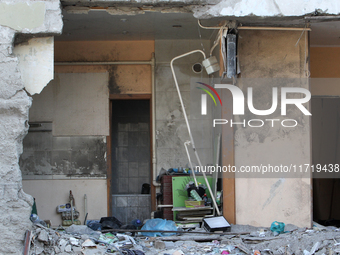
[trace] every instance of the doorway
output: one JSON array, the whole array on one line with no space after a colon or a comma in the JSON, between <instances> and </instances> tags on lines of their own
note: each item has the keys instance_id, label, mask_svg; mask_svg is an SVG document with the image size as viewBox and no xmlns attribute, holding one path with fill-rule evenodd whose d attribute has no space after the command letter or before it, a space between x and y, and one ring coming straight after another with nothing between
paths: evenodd
<instances>
[{"instance_id":1,"label":"doorway","mask_svg":"<svg viewBox=\"0 0 340 255\"><path fill-rule=\"evenodd\" d=\"M336 164L340 164L340 98L336 97L314 97L312 100L312 143L313 141L312 153L313 163L315 170L318 163L322 168L326 166L329 170L330 165L335 166ZM313 220L323 225L340 227L340 206L338 202L340 199L340 186L339 171L333 171L333 173L321 171L319 174L314 171L313 178Z\"/></svg>"},{"instance_id":2,"label":"doorway","mask_svg":"<svg viewBox=\"0 0 340 255\"><path fill-rule=\"evenodd\" d=\"M111 101L111 110L112 114L111 119L111 177L112 215L124 223L128 223L135 219L143 220L149 218L151 213L151 197L150 193L151 175L151 153L150 139L151 135L150 114L150 99L139 99L133 96L132 99L116 99Z\"/></svg>"}]
</instances>

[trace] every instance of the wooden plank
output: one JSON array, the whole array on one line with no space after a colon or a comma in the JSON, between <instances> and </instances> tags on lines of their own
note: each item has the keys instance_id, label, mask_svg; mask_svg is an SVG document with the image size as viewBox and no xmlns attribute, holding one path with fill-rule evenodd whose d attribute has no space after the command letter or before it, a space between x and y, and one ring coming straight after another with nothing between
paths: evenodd
<instances>
[{"instance_id":1,"label":"wooden plank","mask_svg":"<svg viewBox=\"0 0 340 255\"><path fill-rule=\"evenodd\" d=\"M106 137L107 147L107 155L106 153L107 159L107 216L111 216L112 214L112 199L111 189L112 171L111 154L112 150L111 139L112 126L111 128L112 122L112 102L113 101L109 100L109 136Z\"/></svg>"},{"instance_id":2,"label":"wooden plank","mask_svg":"<svg viewBox=\"0 0 340 255\"><path fill-rule=\"evenodd\" d=\"M235 187L235 173L222 173L223 205L223 215L230 224L236 224ZM234 133L233 128L226 124L227 125L222 125L222 166L234 166ZM222 109L222 119L226 119L228 120L233 119L232 108L233 110L232 103L233 101L231 93L229 90L224 89L221 93L222 95L223 108Z\"/></svg>"},{"instance_id":3,"label":"wooden plank","mask_svg":"<svg viewBox=\"0 0 340 255\"><path fill-rule=\"evenodd\" d=\"M149 101L150 103L150 172L151 180L157 179L155 178L157 177L153 176L153 150L157 149L155 148L153 148L153 132L154 132L153 128L152 119L156 117L157 116L153 116L152 106L152 102L151 97ZM157 210L156 205L156 188L153 184L153 182L152 180L150 184L151 190L150 188L151 196L151 211L155 211Z\"/></svg>"}]
</instances>

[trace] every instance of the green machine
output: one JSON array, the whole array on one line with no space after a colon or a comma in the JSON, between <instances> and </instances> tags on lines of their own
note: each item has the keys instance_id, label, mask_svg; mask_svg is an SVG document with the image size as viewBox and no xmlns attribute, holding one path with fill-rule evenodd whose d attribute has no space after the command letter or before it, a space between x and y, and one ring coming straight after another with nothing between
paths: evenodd
<instances>
[{"instance_id":1,"label":"green machine","mask_svg":"<svg viewBox=\"0 0 340 255\"><path fill-rule=\"evenodd\" d=\"M172 179L172 188L173 202L173 206L174 208L179 207L185 207L185 201L188 200L188 193L186 189L186 185L191 181L195 181L194 180L191 176L173 176ZM206 184L204 179L205 178L200 176L196 176L197 182L200 183L207 185ZM207 179L211 187L213 186L213 178L207 175ZM211 198L211 195L208 189L206 189L206 194L208 198ZM174 211L174 219L176 219L176 217L177 211Z\"/></svg>"}]
</instances>

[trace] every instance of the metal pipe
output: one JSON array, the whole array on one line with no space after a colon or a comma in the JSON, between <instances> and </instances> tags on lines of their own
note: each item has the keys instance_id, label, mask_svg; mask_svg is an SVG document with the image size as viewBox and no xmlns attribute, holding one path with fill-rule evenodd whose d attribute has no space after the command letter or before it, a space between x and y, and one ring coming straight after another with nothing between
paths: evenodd
<instances>
[{"instance_id":1,"label":"metal pipe","mask_svg":"<svg viewBox=\"0 0 340 255\"><path fill-rule=\"evenodd\" d=\"M307 28L289 27L264 27L258 26L260 27L250 26L240 26L236 28L239 30L286 30L299 31L303 31L303 30L307 31L311 31L311 28ZM198 22L198 23L201 28L206 29L220 29L224 27L225 26L211 27L207 27L202 25L199 19ZM337 18L340 16L336 17ZM228 28L227 26L226 28ZM306 17L305 18L306 20Z\"/></svg>"},{"instance_id":2,"label":"metal pipe","mask_svg":"<svg viewBox=\"0 0 340 255\"><path fill-rule=\"evenodd\" d=\"M156 207L161 208L171 208L174 206L172 205L159 205Z\"/></svg>"},{"instance_id":3,"label":"metal pipe","mask_svg":"<svg viewBox=\"0 0 340 255\"><path fill-rule=\"evenodd\" d=\"M87 196L88 195L84 194L84 211L85 215L84 213L85 217L85 219L86 221L87 211ZM84 220L84 226L86 223Z\"/></svg>"},{"instance_id":4,"label":"metal pipe","mask_svg":"<svg viewBox=\"0 0 340 255\"><path fill-rule=\"evenodd\" d=\"M180 231L162 230L145 230L127 229L104 229L106 230L101 230L102 233L113 232L118 232L116 233L123 232L129 232L134 233L132 232L151 233L159 232L164 233L170 233L189 234L194 234L213 235L222 235L220 236L227 235L246 235L251 233L249 232L223 232L219 233L211 232L190 231Z\"/></svg>"},{"instance_id":5,"label":"metal pipe","mask_svg":"<svg viewBox=\"0 0 340 255\"><path fill-rule=\"evenodd\" d=\"M245 26L241 26L236 28L239 30L277 30L286 31L284 30L291 31L311 31L311 28L307 28L289 27L259 27Z\"/></svg>"},{"instance_id":6,"label":"metal pipe","mask_svg":"<svg viewBox=\"0 0 340 255\"><path fill-rule=\"evenodd\" d=\"M333 16L305 16L304 19L309 20L329 20L336 19L340 19L340 15L337 15Z\"/></svg>"},{"instance_id":7,"label":"metal pipe","mask_svg":"<svg viewBox=\"0 0 340 255\"><path fill-rule=\"evenodd\" d=\"M203 56L205 60L207 58L206 57L205 53L201 50L195 50L178 56L173 58L170 63L170 65L173 76L178 94L180 101L183 113L188 130L192 147L195 153L196 158L200 167L200 169L203 169L203 167L195 147L194 140L191 131L186 112L181 94L177 80L173 65L173 62L178 59L189 55L195 53L201 53ZM204 171L202 171L206 184L211 195L212 200L218 214L219 215L221 215L212 191L209 183L207 179L206 175Z\"/></svg>"},{"instance_id":8,"label":"metal pipe","mask_svg":"<svg viewBox=\"0 0 340 255\"><path fill-rule=\"evenodd\" d=\"M119 61L101 62L75 62L71 61L69 62L56 62L53 64L57 66L74 65L152 65L153 63L152 59L151 61Z\"/></svg>"},{"instance_id":9,"label":"metal pipe","mask_svg":"<svg viewBox=\"0 0 340 255\"><path fill-rule=\"evenodd\" d=\"M31 238L31 232L30 230L26 230L25 235L24 246L23 255L28 255L30 254Z\"/></svg>"},{"instance_id":10,"label":"metal pipe","mask_svg":"<svg viewBox=\"0 0 340 255\"><path fill-rule=\"evenodd\" d=\"M198 18L198 24L201 28L206 29L221 29L222 26L216 27L207 27L202 25L200 20Z\"/></svg>"},{"instance_id":11,"label":"metal pipe","mask_svg":"<svg viewBox=\"0 0 340 255\"><path fill-rule=\"evenodd\" d=\"M161 184L156 182L157 172L157 168L156 170L157 165L156 150L156 122L155 120L156 116L156 112L155 93L155 55L153 52L151 61L152 83L152 155L153 175L153 185L157 187L161 186Z\"/></svg>"},{"instance_id":12,"label":"metal pipe","mask_svg":"<svg viewBox=\"0 0 340 255\"><path fill-rule=\"evenodd\" d=\"M187 145L190 144L190 141L186 141L184 144L186 151L189 162L191 169L191 170L193 174L194 179L196 187L198 187L197 179L196 178L195 173L195 169L193 167L190 155L188 150Z\"/></svg>"}]
</instances>

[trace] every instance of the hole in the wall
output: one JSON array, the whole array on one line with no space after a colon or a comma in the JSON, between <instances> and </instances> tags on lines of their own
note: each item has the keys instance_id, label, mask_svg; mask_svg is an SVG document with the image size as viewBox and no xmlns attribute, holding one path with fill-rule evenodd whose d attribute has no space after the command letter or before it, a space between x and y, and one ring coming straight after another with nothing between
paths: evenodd
<instances>
[{"instance_id":1,"label":"hole in the wall","mask_svg":"<svg viewBox=\"0 0 340 255\"><path fill-rule=\"evenodd\" d=\"M201 73L203 69L202 64L200 63L195 63L192 67L193 72L196 73Z\"/></svg>"}]
</instances>

